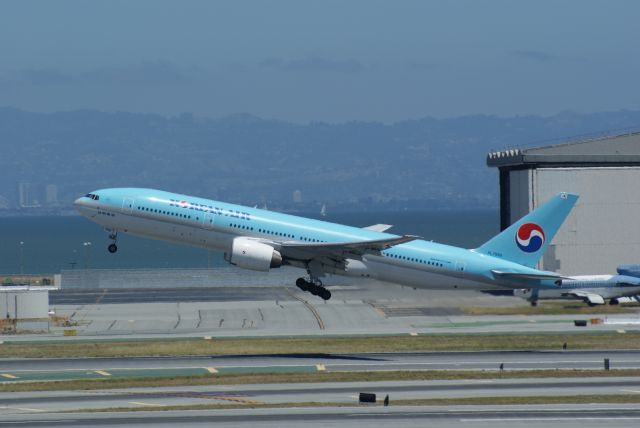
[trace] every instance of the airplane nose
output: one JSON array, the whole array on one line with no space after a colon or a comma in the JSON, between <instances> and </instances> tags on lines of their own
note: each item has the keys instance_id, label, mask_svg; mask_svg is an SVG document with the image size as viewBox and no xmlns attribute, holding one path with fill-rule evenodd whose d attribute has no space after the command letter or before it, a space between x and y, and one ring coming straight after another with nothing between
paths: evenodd
<instances>
[{"instance_id":1,"label":"airplane nose","mask_svg":"<svg viewBox=\"0 0 640 428\"><path fill-rule=\"evenodd\" d=\"M81 198L76 199L73 204L76 210L81 214L85 215L86 209L89 208L89 203L88 198L84 197L79 197Z\"/></svg>"}]
</instances>

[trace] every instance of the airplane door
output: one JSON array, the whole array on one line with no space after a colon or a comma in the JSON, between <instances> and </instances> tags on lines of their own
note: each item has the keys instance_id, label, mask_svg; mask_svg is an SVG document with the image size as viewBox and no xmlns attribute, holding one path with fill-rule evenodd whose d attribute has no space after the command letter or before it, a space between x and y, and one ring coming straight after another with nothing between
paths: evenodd
<instances>
[{"instance_id":1,"label":"airplane door","mask_svg":"<svg viewBox=\"0 0 640 428\"><path fill-rule=\"evenodd\" d=\"M133 210L134 203L134 199L130 198L123 198L122 212L126 214L131 214Z\"/></svg>"},{"instance_id":2,"label":"airplane door","mask_svg":"<svg viewBox=\"0 0 640 428\"><path fill-rule=\"evenodd\" d=\"M203 220L203 227L206 229L212 229L214 224L214 220L213 215L214 214L206 212L208 213L204 213Z\"/></svg>"}]
</instances>

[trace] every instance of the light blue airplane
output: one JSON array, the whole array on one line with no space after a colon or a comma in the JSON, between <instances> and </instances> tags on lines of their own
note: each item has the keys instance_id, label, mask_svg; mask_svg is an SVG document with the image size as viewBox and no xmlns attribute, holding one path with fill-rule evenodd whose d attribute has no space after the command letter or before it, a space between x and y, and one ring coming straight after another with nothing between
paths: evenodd
<instances>
[{"instance_id":1,"label":"light blue airplane","mask_svg":"<svg viewBox=\"0 0 640 428\"><path fill-rule=\"evenodd\" d=\"M478 248L470 250L427 241L409 235L401 236L385 233L390 225L375 225L363 228L353 227L152 189L134 188L113 188L95 191L77 199L74 204L80 213L104 227L112 241L108 248L111 253L117 252L117 237L119 232L225 252L225 260L241 268L264 271L286 265L305 269L309 277L297 279L296 286L326 300L332 296L320 280L327 274L374 279L419 288L442 289L490 289L553 288L563 278L556 273L538 270L535 266L576 202L578 195L560 193Z\"/></svg>"},{"instance_id":2,"label":"light blue airplane","mask_svg":"<svg viewBox=\"0 0 640 428\"><path fill-rule=\"evenodd\" d=\"M608 302L612 304L640 302L640 265L619 265L617 269L617 275L590 275L572 276L560 280L560 285L553 289L526 289L514 290L514 296L525 298L535 307L538 300L555 299L576 299L581 300L591 306L602 305Z\"/></svg>"}]
</instances>

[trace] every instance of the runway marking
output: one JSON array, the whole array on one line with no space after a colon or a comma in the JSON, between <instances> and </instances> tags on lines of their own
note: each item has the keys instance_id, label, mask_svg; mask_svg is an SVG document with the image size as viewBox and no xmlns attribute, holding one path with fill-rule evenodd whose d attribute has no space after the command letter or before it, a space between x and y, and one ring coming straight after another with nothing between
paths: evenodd
<instances>
[{"instance_id":1,"label":"runway marking","mask_svg":"<svg viewBox=\"0 0 640 428\"><path fill-rule=\"evenodd\" d=\"M326 368L324 364L318 364L316 365L317 371L326 371Z\"/></svg>"},{"instance_id":2,"label":"runway marking","mask_svg":"<svg viewBox=\"0 0 640 428\"><path fill-rule=\"evenodd\" d=\"M220 396L216 396L215 399L221 400L225 401L236 402L244 404L264 404L264 403L260 401L242 398L236 397Z\"/></svg>"},{"instance_id":3,"label":"runway marking","mask_svg":"<svg viewBox=\"0 0 640 428\"><path fill-rule=\"evenodd\" d=\"M95 370L93 371L97 374L99 374L103 376L112 376L111 373L107 372L103 370Z\"/></svg>"},{"instance_id":4,"label":"runway marking","mask_svg":"<svg viewBox=\"0 0 640 428\"><path fill-rule=\"evenodd\" d=\"M640 393L640 390L635 390L625 389L621 389L622 392L636 393Z\"/></svg>"},{"instance_id":5,"label":"runway marking","mask_svg":"<svg viewBox=\"0 0 640 428\"><path fill-rule=\"evenodd\" d=\"M320 330L325 330L325 325L318 312L309 302L298 296L293 292L287 288L286 290L289 295L303 304L312 313L316 320L318 324Z\"/></svg>"},{"instance_id":6,"label":"runway marking","mask_svg":"<svg viewBox=\"0 0 640 428\"><path fill-rule=\"evenodd\" d=\"M142 406L162 407L164 406L163 404L153 403L140 402L136 401L132 401L128 403Z\"/></svg>"},{"instance_id":7,"label":"runway marking","mask_svg":"<svg viewBox=\"0 0 640 428\"><path fill-rule=\"evenodd\" d=\"M45 412L45 410L41 409L30 408L24 407L16 407L6 406L3 408L7 409L23 411L32 412Z\"/></svg>"},{"instance_id":8,"label":"runway marking","mask_svg":"<svg viewBox=\"0 0 640 428\"><path fill-rule=\"evenodd\" d=\"M1 374L0 375L0 376L10 379L16 379L20 377L11 374L5 373Z\"/></svg>"},{"instance_id":9,"label":"runway marking","mask_svg":"<svg viewBox=\"0 0 640 428\"><path fill-rule=\"evenodd\" d=\"M108 291L108 289L104 289L103 293L98 297L94 304L100 304L100 303L103 299L107 293Z\"/></svg>"},{"instance_id":10,"label":"runway marking","mask_svg":"<svg viewBox=\"0 0 640 428\"><path fill-rule=\"evenodd\" d=\"M214 374L218 373L218 370L216 368L212 367L207 367L206 369L209 373Z\"/></svg>"}]
</instances>

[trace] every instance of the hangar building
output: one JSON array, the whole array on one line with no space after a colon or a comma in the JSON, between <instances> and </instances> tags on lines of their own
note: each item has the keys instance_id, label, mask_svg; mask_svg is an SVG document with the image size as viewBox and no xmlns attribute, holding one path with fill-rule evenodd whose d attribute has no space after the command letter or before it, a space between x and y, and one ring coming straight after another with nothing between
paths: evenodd
<instances>
[{"instance_id":1,"label":"hangar building","mask_svg":"<svg viewBox=\"0 0 640 428\"><path fill-rule=\"evenodd\" d=\"M585 274L613 274L619 264L640 264L640 132L615 136L528 149L511 149L488 153L487 166L499 168L501 229L503 229L559 192L563 191L580 194L580 198L573 210L550 245L540 264L540 268L568 275Z\"/></svg>"}]
</instances>

